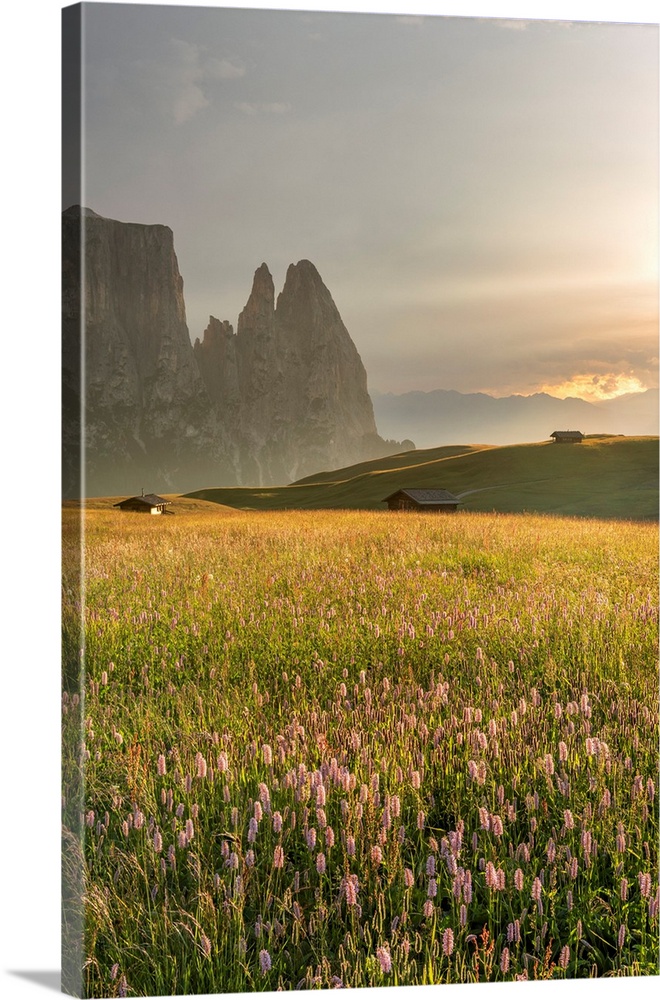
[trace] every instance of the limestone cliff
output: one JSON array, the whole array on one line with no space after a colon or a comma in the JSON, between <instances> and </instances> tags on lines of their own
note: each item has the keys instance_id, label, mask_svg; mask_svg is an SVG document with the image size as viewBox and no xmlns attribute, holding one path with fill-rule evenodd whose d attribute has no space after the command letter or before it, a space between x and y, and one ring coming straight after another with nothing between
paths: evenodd
<instances>
[{"instance_id":1,"label":"limestone cliff","mask_svg":"<svg viewBox=\"0 0 660 1000\"><path fill-rule=\"evenodd\" d=\"M241 454L240 428L241 424L241 401L236 350L236 337L229 322L219 320L211 316L202 340L196 338L194 346L194 356L199 369L203 376L210 402L223 429L226 450L233 470L232 484L236 484L240 476Z\"/></svg>"},{"instance_id":2,"label":"limestone cliff","mask_svg":"<svg viewBox=\"0 0 660 1000\"><path fill-rule=\"evenodd\" d=\"M256 270L251 294L239 317L236 335L230 324L211 317L202 338L191 344L186 322L183 288L171 230L165 226L122 223L74 206L63 214L63 486L65 496L115 494L140 491L185 491L207 486L284 484L318 471L334 469L396 450L395 442L384 442L377 434L364 366L330 294L313 264L305 259L290 267L276 307L274 284L266 263Z\"/></svg>"},{"instance_id":3,"label":"limestone cliff","mask_svg":"<svg viewBox=\"0 0 660 1000\"><path fill-rule=\"evenodd\" d=\"M210 401L193 354L186 323L182 280L174 250L172 230L164 226L129 224L104 218L75 206L63 214L63 353L64 493L77 494L79 414L84 413L84 452L85 480L81 490L87 495L135 491L142 487L176 490L228 479L224 432ZM81 355L81 331L84 312L84 334ZM81 272L82 246L85 265Z\"/></svg>"},{"instance_id":4,"label":"limestone cliff","mask_svg":"<svg viewBox=\"0 0 660 1000\"><path fill-rule=\"evenodd\" d=\"M246 479L263 483L291 481L319 470L337 468L373 455L378 439L364 367L329 292L313 264L304 259L288 269L284 287L273 308L273 280L264 264L257 270L249 301L239 319L236 344L243 410L242 435L247 462L241 468Z\"/></svg>"}]
</instances>

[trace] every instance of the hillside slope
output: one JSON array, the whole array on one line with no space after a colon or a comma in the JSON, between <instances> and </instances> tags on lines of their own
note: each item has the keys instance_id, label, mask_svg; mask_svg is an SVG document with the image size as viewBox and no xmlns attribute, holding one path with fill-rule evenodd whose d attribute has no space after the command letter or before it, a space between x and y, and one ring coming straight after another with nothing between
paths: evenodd
<instances>
[{"instance_id":1,"label":"hillside slope","mask_svg":"<svg viewBox=\"0 0 660 1000\"><path fill-rule=\"evenodd\" d=\"M187 495L244 509L326 509L330 508L385 509L382 500L401 487L442 487L462 497L462 510L512 512L532 511L561 515L612 518L656 519L658 515L658 437L596 437L575 445L557 445L549 442L498 447L442 448L421 452L409 452L331 473L331 481L326 473L286 487L264 489L206 489Z\"/></svg>"}]
</instances>

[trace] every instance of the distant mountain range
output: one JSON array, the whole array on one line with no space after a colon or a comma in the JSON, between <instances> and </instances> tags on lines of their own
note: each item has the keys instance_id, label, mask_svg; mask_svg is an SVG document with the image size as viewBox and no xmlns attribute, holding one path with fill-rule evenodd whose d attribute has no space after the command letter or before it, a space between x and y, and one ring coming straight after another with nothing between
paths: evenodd
<instances>
[{"instance_id":1,"label":"distant mountain range","mask_svg":"<svg viewBox=\"0 0 660 1000\"><path fill-rule=\"evenodd\" d=\"M576 398L560 399L545 393L496 397L483 393L462 393L451 390L438 389L433 391L412 391L401 394L371 392L377 426L383 437L411 438L419 449L451 444L485 443L499 445L547 440L554 430L579 430L586 434L658 435L658 389L626 395L596 404Z\"/></svg>"}]
</instances>

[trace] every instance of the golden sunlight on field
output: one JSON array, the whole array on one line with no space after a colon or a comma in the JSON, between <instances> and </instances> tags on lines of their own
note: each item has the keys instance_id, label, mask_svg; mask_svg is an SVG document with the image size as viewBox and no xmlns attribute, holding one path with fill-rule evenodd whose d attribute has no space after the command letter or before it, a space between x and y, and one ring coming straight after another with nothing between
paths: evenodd
<instances>
[{"instance_id":1,"label":"golden sunlight on field","mask_svg":"<svg viewBox=\"0 0 660 1000\"><path fill-rule=\"evenodd\" d=\"M468 514L455 517L364 511L218 512L158 518L91 510L86 517L86 673L80 680L74 548L65 552L65 688L63 692L65 823L72 830L83 816L87 904L87 995L110 996L657 974L658 935L657 794L657 525L524 515ZM84 799L75 797L80 764L86 773ZM74 537L78 514L66 512Z\"/></svg>"}]
</instances>

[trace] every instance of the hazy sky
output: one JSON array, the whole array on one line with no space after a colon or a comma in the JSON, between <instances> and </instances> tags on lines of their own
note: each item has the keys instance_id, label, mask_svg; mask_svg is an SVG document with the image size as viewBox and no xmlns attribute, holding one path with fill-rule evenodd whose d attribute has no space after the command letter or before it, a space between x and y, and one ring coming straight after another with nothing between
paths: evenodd
<instances>
[{"instance_id":1,"label":"hazy sky","mask_svg":"<svg viewBox=\"0 0 660 1000\"><path fill-rule=\"evenodd\" d=\"M266 260L280 291L289 262L312 259L329 288L367 368L371 390L444 389L596 395L657 385L658 229L658 27L642 25L125 5L86 5L86 185L83 202L100 214L126 221L167 224L173 229L192 339L201 336L211 314L235 325L257 267Z\"/></svg>"}]
</instances>

